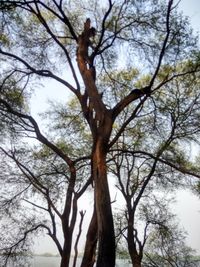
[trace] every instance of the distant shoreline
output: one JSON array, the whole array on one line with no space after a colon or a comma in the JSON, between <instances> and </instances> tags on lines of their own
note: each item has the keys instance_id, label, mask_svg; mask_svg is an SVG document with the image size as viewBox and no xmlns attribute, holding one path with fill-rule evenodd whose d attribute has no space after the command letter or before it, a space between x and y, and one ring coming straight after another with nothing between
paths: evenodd
<instances>
[{"instance_id":1,"label":"distant shoreline","mask_svg":"<svg viewBox=\"0 0 200 267\"><path fill-rule=\"evenodd\" d=\"M36 256L39 257L37 256L42 257L60 257L60 255L58 254L44 253L40 254L32 254L32 256Z\"/></svg>"}]
</instances>

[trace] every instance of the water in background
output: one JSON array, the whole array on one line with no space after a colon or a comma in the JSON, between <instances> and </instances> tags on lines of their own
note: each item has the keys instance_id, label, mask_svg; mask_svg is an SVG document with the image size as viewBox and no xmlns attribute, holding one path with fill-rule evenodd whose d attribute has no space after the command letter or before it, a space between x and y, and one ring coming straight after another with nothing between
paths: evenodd
<instances>
[{"instance_id":1,"label":"water in background","mask_svg":"<svg viewBox=\"0 0 200 267\"><path fill-rule=\"evenodd\" d=\"M33 263L31 267L59 267L60 262L60 258L58 257L47 257L37 256L33 258ZM117 260L116 265L116 267L128 267L132 266L126 261L128 260ZM81 260L79 257L77 260L77 267L78 267L81 262Z\"/></svg>"},{"instance_id":2,"label":"water in background","mask_svg":"<svg viewBox=\"0 0 200 267\"><path fill-rule=\"evenodd\" d=\"M26 258L23 260L22 258L23 264L22 262L20 263L15 261L9 262L8 267L46 267L59 267L60 265L60 257L56 257L38 256L34 256L34 257L30 259L29 263L24 263L24 260L29 260ZM130 265L127 260L117 260L116 263L116 267L131 267L131 263ZM77 261L77 267L79 267L81 262L81 258L78 258ZM1 267L1 255L0 257L0 267ZM73 260L72 258L72 260L71 263ZM72 262L71 265L72 267Z\"/></svg>"},{"instance_id":3,"label":"water in background","mask_svg":"<svg viewBox=\"0 0 200 267\"><path fill-rule=\"evenodd\" d=\"M32 262L32 267L59 267L60 262L60 258L58 257L47 257L37 256L35 257L34 257L32 261L33 263Z\"/></svg>"}]
</instances>

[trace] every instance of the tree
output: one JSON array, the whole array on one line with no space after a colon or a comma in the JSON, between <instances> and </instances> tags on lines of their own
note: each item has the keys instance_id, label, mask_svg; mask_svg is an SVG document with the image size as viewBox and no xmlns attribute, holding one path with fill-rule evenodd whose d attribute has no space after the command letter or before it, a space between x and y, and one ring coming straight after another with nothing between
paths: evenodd
<instances>
[{"instance_id":1,"label":"tree","mask_svg":"<svg viewBox=\"0 0 200 267\"><path fill-rule=\"evenodd\" d=\"M143 202L140 209L140 217L135 220L134 229L135 237L134 235L135 246L138 252L134 256L132 252L129 257L127 252L129 248L129 241L127 237L128 236L127 232L128 228L126 220L128 219L122 214L118 213L117 222L119 236L124 237L125 242L119 237L118 250L119 255L124 255L126 259L130 259L132 262L132 266L156 267L161 266L199 266L199 257L195 256L195 251L186 245L186 234L179 226L174 215L169 210L169 204L171 204L171 199L166 197L164 194L160 194L159 198L154 198L154 202L147 200L149 205ZM133 255L136 259L133 263L132 259Z\"/></svg>"},{"instance_id":2,"label":"tree","mask_svg":"<svg viewBox=\"0 0 200 267\"><path fill-rule=\"evenodd\" d=\"M179 188L188 188L192 189L195 179L192 183L188 176L193 173L197 178L197 169L198 164L192 163L190 159L190 154L187 155L186 142L190 142L191 139L195 140L196 128L194 121L196 105L199 96L197 80L194 85L190 79L190 90L187 86L188 82L179 78L167 84L170 89L170 95L165 90L165 86L156 99L156 103L149 104L147 108L143 108L141 112L137 114L137 125L134 121L129 123L129 127L124 131L121 137L113 148L109 166L112 173L116 178L116 186L120 191L123 197L125 205L123 215L119 214L123 218L119 228L119 236L123 236L127 242L129 252L133 266L141 266L146 242L152 225L159 224L163 221L169 220L163 217L163 210L167 215L167 211L162 202L164 196L160 197L162 190L165 195L168 191L172 192ZM138 226L138 221L145 221L143 233L141 236L141 225ZM188 94L193 86L193 94L188 101ZM187 174L183 180L181 173ZM163 95L165 95L165 99L163 101ZM153 140L157 140L156 144ZM184 150L182 147L184 143Z\"/></svg>"},{"instance_id":3,"label":"tree","mask_svg":"<svg viewBox=\"0 0 200 267\"><path fill-rule=\"evenodd\" d=\"M190 85L190 79L198 80L199 64L199 52L196 39L192 35L187 19L177 12L177 4L171 0L167 4L163 1L120 1L115 3L110 0L104 3L90 2L79 3L67 1L15 0L2 0L0 6L2 22L1 26L0 49L1 58L4 62L1 72L2 77L0 107L3 127L12 133L12 150L8 150L6 145L2 145L1 151L14 161L23 178L28 182L33 192L41 193L46 204L45 208L33 203L39 209L49 213L53 229L53 233L45 222L25 231L24 236L17 245L26 240L27 235L40 227L45 228L56 243L62 258L60 267L68 267L71 248L72 237L77 211L77 200L84 192L91 182L94 187L94 213L88 231L85 252L84 262L92 262L95 248L98 240L97 267L115 266L115 237L110 195L108 183L108 165L107 160L112 153L112 149L117 145L132 122L137 123L139 117L151 111L151 104L155 102L155 113L157 109L158 96L163 99L163 106L168 105L165 99L165 91L170 96L170 85L179 78L186 82ZM7 96L17 89L21 92L18 96L25 100L34 82L39 79L53 79L66 87L76 99L79 105L80 118L86 129L86 136L80 129L79 134L74 133L61 140L56 136L50 134L44 134L28 109L15 101L16 105L12 105L13 98ZM182 123L186 132L194 139L198 135L199 127L199 97L191 100L191 108L187 114L192 120L189 126ZM172 162L176 159L174 134L181 139L178 132L174 132L167 144L167 148L171 145L172 152L168 153L170 158L169 164L171 168L194 175L188 166ZM22 138L35 138L40 144L36 152L31 150L25 158L26 150L21 150L16 140ZM160 149L154 152L155 141L152 145L151 158L151 168L153 173L158 162L165 160L160 158L166 148L161 137L155 142L160 144ZM61 219L64 239L64 245L59 245L55 237L55 214ZM60 213L55 205L58 200L56 192L62 200L63 185L60 181L60 176L65 177L66 189L63 196L65 200L64 207ZM44 169L40 162L42 152L50 165L50 173ZM170 121L174 126L180 118L178 113L170 113L171 117ZM127 77L113 77L117 70L123 67ZM88 144L86 148L79 151L78 146L84 143ZM19 198L24 189L14 195L14 200ZM148 147L140 147L147 155ZM196 92L192 87L191 93L185 101ZM6 204L14 202L12 196ZM82 186L79 186L79 174L81 177ZM58 167L54 165L54 160L58 160ZM72 147L72 140L77 143ZM6 174L10 175L6 166ZM37 172L32 172L36 166ZM141 124L149 123L144 120ZM37 169L35 162L40 165ZM16 176L16 171L12 174ZM4 183L9 181L4 179Z\"/></svg>"},{"instance_id":4,"label":"tree","mask_svg":"<svg viewBox=\"0 0 200 267\"><path fill-rule=\"evenodd\" d=\"M150 247L145 254L145 258L143 264L146 267L169 266L174 266L172 267L178 266L182 267L187 266L196 267L194 266L199 266L199 258L194 256L194 251L190 248L185 245L185 233L178 229L176 224L169 224L171 223L169 220L168 225L164 226L160 226L156 231L152 232L147 246ZM152 252L153 249L153 254Z\"/></svg>"},{"instance_id":5,"label":"tree","mask_svg":"<svg viewBox=\"0 0 200 267\"><path fill-rule=\"evenodd\" d=\"M2 213L11 221L9 225L19 224L19 232L15 233L16 237L12 237L6 245L5 249L6 263L10 255L17 254L18 248L20 252L28 236L38 230L45 229L54 242L62 258L62 262L69 262L71 253L72 237L76 221L78 209L77 204L78 200L90 184L90 176L84 181L80 178L83 174L87 175L87 165L83 171L78 162L76 175L74 178L74 172L70 171L60 160L57 155L50 150L43 147L39 149L27 148L24 143L24 147L19 149L15 145L15 149L8 152L1 148L2 156L2 168L6 170L1 176L2 190L1 205ZM58 223L62 226L63 234L68 244L62 247L57 235ZM57 147L62 147L62 143L57 143ZM30 210L31 205L34 209L31 213ZM5 182L7 187L2 186ZM26 245L23 249L27 250ZM18 211L20 207L21 212ZM13 161L15 164L13 167Z\"/></svg>"}]
</instances>

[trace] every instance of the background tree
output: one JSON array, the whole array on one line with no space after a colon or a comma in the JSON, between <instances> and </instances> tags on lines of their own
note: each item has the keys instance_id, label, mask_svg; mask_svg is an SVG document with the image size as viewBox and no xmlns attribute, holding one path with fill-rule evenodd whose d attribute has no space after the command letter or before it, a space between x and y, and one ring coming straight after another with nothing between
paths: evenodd
<instances>
[{"instance_id":1,"label":"background tree","mask_svg":"<svg viewBox=\"0 0 200 267\"><path fill-rule=\"evenodd\" d=\"M185 233L177 228L177 225L169 220L166 226L162 225L158 226L157 231L152 231L151 236L148 241L147 247L147 251L145 254L144 259L143 266L148 267L153 266L151 267L162 266L190 266L192 267L199 266L199 258L195 256L195 252L189 247L185 245Z\"/></svg>"},{"instance_id":2,"label":"background tree","mask_svg":"<svg viewBox=\"0 0 200 267\"><path fill-rule=\"evenodd\" d=\"M186 245L186 234L179 226L174 215L168 210L173 200L161 194L158 200L154 199L155 204L151 200L148 206L143 202L140 208L140 212L134 226L136 248L140 253L136 254L137 258L141 257L141 260L135 261L132 266L135 266L135 262L137 262L138 266L152 267L163 266L199 266L200 259L192 249ZM117 250L120 256L123 258L132 260L131 256L128 252L127 226L126 219L124 212L120 213L118 210L117 218L118 238Z\"/></svg>"},{"instance_id":3,"label":"background tree","mask_svg":"<svg viewBox=\"0 0 200 267\"><path fill-rule=\"evenodd\" d=\"M77 158L74 163L74 171L70 171L57 154L48 146L39 146L34 143L27 146L24 141L23 146L15 144L14 148L9 151L1 146L2 166L2 173L1 178L2 190L1 205L2 213L11 220L10 225L16 224L20 226L19 231L21 232L16 232L16 237L11 239L4 247L5 261L6 263L9 256L13 254L18 255L17 251L21 249L21 242L24 246L28 236L42 229L47 231L48 235L52 238L65 264L69 263L71 253L72 239L74 229L77 218L78 206L78 200L90 184L91 180L89 169L89 163L86 158L83 165L82 160ZM68 145L61 140L62 136L57 136L56 149L66 151L73 157L81 148L81 143L78 148ZM69 115L69 119L65 118L65 123L71 125L66 128L69 132L65 134L71 135L74 130L78 134L75 127L79 124L79 134L81 131L81 126L76 118L74 109L73 119ZM58 225L62 227L63 235L67 241L68 246L63 247L58 237ZM34 132L28 128L19 129L18 127L16 134L23 134L28 132L30 135ZM8 228L4 235L8 235ZM33 208L32 212L29 211L31 206ZM22 211L21 215L18 210Z\"/></svg>"},{"instance_id":4,"label":"background tree","mask_svg":"<svg viewBox=\"0 0 200 267\"><path fill-rule=\"evenodd\" d=\"M115 266L115 237L110 195L108 183L108 167L107 160L116 143L121 141L127 129L133 123L138 123L138 116L152 118L152 102L156 113L158 104L163 99L159 109L159 115L163 116L162 111L170 103L171 87L178 77L184 81L189 76L198 81L199 61L199 53L196 40L193 36L187 20L177 12L177 4L172 0L167 3L163 1L120 1L115 3L110 0L102 4L95 2L73 3L66 1L46 1L2 0L0 4L1 16L1 36L0 51L1 57L4 62L1 72L2 79L0 105L3 126L9 128L13 138L36 138L40 144L63 163L69 177L69 183L64 196L66 200L61 217L64 237L61 266L68 266L70 254L72 235L70 231L70 224L74 225L76 217L76 207L72 207L72 201L80 192L80 188L76 191L77 173L90 163L91 168L83 180L83 189L87 186L91 178L94 185L94 201L95 205L93 223L96 216L98 247L97 266ZM80 117L83 124L86 128L87 136L73 134L64 138L64 146L60 146L57 138L43 133L27 108L19 106L12 106L9 97L5 96L5 91L11 92L19 87L20 96L28 96L36 80L42 80L52 79L65 86L77 99L81 113ZM176 113L171 112L170 117L167 121L167 139L163 139L162 135L154 135L157 139L149 146L154 134L151 128L142 128L149 133L148 146L141 147L142 151L150 152L149 174L145 178L152 176L163 152L179 134L189 135L194 133L198 134L199 121L198 109L183 110L194 121L188 125L184 123L179 115L179 109L188 99L180 98L183 104L177 105ZM9 157L13 159L23 174L27 175L26 165L23 161L19 161L16 155L20 150L12 138L12 145L15 149L9 152L6 147L2 147L2 151ZM74 155L70 148L72 142L85 143L81 140L91 140L87 152L84 148L78 155ZM132 77L112 77L120 65L127 73L132 72ZM48 200L49 180L47 179L47 185L39 188ZM168 153L171 158L170 166L177 169L177 164L172 165L175 153ZM181 132L174 132L176 123L181 123ZM107 78L107 83L101 84L100 75ZM188 166L182 165L182 172L189 171ZM190 96L196 95L196 90L192 87ZM89 238L93 224L92 222L87 233ZM149 119L140 123L148 126ZM28 177L35 179L28 171ZM198 98L194 107L198 107ZM15 80L14 86L9 82ZM172 123L172 127L168 127L168 123ZM34 162L34 156L30 160ZM75 215L70 217L71 213Z\"/></svg>"}]
</instances>

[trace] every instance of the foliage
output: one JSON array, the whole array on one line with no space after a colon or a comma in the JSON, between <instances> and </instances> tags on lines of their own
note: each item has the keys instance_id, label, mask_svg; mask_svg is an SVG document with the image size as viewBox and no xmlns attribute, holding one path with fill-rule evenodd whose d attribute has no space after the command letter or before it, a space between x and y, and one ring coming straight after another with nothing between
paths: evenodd
<instances>
[{"instance_id":1,"label":"foliage","mask_svg":"<svg viewBox=\"0 0 200 267\"><path fill-rule=\"evenodd\" d=\"M185 233L178 229L176 224L169 224L172 222L168 222L168 224L162 227L159 226L158 230L153 232L152 233L147 245L147 252L145 252L144 262L143 264L145 267L154 266L154 267L159 266L181 266L199 266L199 259L195 255L195 251L185 245L184 240L185 242Z\"/></svg>"},{"instance_id":2,"label":"foliage","mask_svg":"<svg viewBox=\"0 0 200 267\"><path fill-rule=\"evenodd\" d=\"M150 0L138 1L84 1L0 0L0 17L2 22L0 26L0 59L2 63L0 74L0 132L2 141L0 146L1 170L0 180L1 188L0 207L4 241L1 248L9 256L19 254L27 248L31 236L36 233L46 232L55 244L61 256L61 267L69 266L75 227L78 223L79 202L89 189L94 193L94 210L86 238L86 247L81 267L93 267L97 247L97 267L115 267L115 241L122 242L121 237L125 238L132 264L140 266L147 241L151 250L146 259L152 257L160 258L156 251L162 235L165 246L176 244L174 234L166 223L172 216L168 212L167 200L163 201L160 195L179 188L192 187L196 178L200 179L198 163L192 160L189 151L191 144L199 145L200 119L200 102L199 85L200 55L197 39L193 34L188 21L178 10L178 5L173 1ZM31 113L30 102L32 93L37 85L53 80L57 82L57 86L63 86L70 96L61 103L53 101L49 102L49 108L37 121ZM114 226L109 185L111 177L123 198L123 216ZM177 243L184 249L177 252L178 257L182 260L183 250L190 255L190 251L181 243ZM139 237L139 221L143 227L143 238ZM64 243L59 239L58 230L61 226ZM2 263L6 266L8 257ZM115 201L120 204L120 198Z\"/></svg>"}]
</instances>

